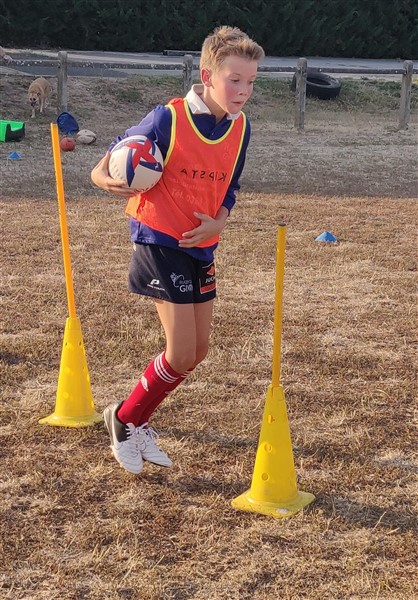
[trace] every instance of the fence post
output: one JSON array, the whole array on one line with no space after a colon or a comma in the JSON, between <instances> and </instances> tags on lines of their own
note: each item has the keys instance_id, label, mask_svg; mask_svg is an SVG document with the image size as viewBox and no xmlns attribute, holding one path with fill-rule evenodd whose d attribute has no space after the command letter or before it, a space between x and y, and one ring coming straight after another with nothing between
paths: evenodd
<instances>
[{"instance_id":1,"label":"fence post","mask_svg":"<svg viewBox=\"0 0 418 600\"><path fill-rule=\"evenodd\" d=\"M57 97L57 111L59 115L62 111L67 111L68 106L68 102L67 69L68 62L67 59L67 52L63 51L58 51L58 74Z\"/></svg>"},{"instance_id":2,"label":"fence post","mask_svg":"<svg viewBox=\"0 0 418 600\"><path fill-rule=\"evenodd\" d=\"M404 63L404 72L402 76L401 97L400 103L399 126L400 129L408 129L408 126L410 114L411 92L412 88L412 84L413 62L410 60L406 60Z\"/></svg>"},{"instance_id":3,"label":"fence post","mask_svg":"<svg viewBox=\"0 0 418 600\"><path fill-rule=\"evenodd\" d=\"M296 128L300 130L304 129L305 114L306 94L307 70L307 58L299 58L296 67L296 90L295 113L294 123Z\"/></svg>"},{"instance_id":4,"label":"fence post","mask_svg":"<svg viewBox=\"0 0 418 600\"><path fill-rule=\"evenodd\" d=\"M183 61L183 82L184 94L187 94L191 87L192 83L193 57L193 56L189 54L185 54Z\"/></svg>"}]
</instances>

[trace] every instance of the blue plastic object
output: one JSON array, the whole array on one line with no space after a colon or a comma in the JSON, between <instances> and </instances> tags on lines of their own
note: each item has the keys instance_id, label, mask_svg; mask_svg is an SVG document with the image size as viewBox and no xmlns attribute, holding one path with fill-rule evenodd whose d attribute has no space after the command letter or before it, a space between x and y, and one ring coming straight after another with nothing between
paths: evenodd
<instances>
[{"instance_id":1,"label":"blue plastic object","mask_svg":"<svg viewBox=\"0 0 418 600\"><path fill-rule=\"evenodd\" d=\"M70 113L66 112L62 112L57 118L57 122L58 128L60 132L66 135L75 135L79 130L79 126L76 120Z\"/></svg>"},{"instance_id":2,"label":"blue plastic object","mask_svg":"<svg viewBox=\"0 0 418 600\"><path fill-rule=\"evenodd\" d=\"M315 237L315 241L326 242L336 242L338 241L336 237L330 232L329 231L325 231L321 234L316 238Z\"/></svg>"},{"instance_id":3,"label":"blue plastic object","mask_svg":"<svg viewBox=\"0 0 418 600\"><path fill-rule=\"evenodd\" d=\"M22 156L17 152L12 152L7 158L10 160L21 160L22 158Z\"/></svg>"}]
</instances>

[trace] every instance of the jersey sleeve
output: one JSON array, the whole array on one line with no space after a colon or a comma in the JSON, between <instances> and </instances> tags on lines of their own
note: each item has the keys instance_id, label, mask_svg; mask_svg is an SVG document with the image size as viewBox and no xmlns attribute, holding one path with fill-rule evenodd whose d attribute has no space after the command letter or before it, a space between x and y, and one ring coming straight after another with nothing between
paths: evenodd
<instances>
[{"instance_id":1,"label":"jersey sleeve","mask_svg":"<svg viewBox=\"0 0 418 600\"><path fill-rule=\"evenodd\" d=\"M164 158L165 158L170 144L171 134L171 124L172 118L170 109L162 105L158 105L141 120L138 124L133 126L126 130L124 134L116 137L109 146L108 151L110 152L117 143L127 137L135 135L145 135L157 144Z\"/></svg>"},{"instance_id":2,"label":"jersey sleeve","mask_svg":"<svg viewBox=\"0 0 418 600\"><path fill-rule=\"evenodd\" d=\"M251 125L247 117L246 129L244 133L244 137L240 153L238 157L234 172L228 189L222 204L230 212L234 206L236 201L236 192L240 189L240 185L239 181L244 168L246 155L247 150L251 134Z\"/></svg>"}]
</instances>

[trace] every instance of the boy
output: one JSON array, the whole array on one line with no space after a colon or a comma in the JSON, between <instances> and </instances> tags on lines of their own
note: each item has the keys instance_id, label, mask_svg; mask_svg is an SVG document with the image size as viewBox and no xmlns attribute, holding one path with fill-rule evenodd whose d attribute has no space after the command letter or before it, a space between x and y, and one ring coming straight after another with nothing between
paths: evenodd
<instances>
[{"instance_id":1,"label":"boy","mask_svg":"<svg viewBox=\"0 0 418 600\"><path fill-rule=\"evenodd\" d=\"M201 84L193 86L184 99L175 99L165 106L158 106L137 125L127 130L124 136L118 137L92 172L92 180L99 187L128 199L126 212L130 217L131 237L134 247L129 273L129 288L132 292L152 297L166 337L166 349L148 365L138 384L124 402L107 407L104 412L105 423L111 439L111 448L116 459L125 469L133 473L140 473L146 460L162 466L171 466L171 461L156 443L156 431L147 424L152 414L169 392L175 389L207 355L216 287L214 252L230 211L234 205L250 136L250 127L242 109L252 93L258 65L264 54L263 49L239 29L224 26L216 29L203 43L200 62ZM156 186L147 192L132 196L132 190L122 181L111 179L108 169L110 151L121 138L137 134L144 134L157 143L164 157L164 169L162 177Z\"/></svg>"}]
</instances>

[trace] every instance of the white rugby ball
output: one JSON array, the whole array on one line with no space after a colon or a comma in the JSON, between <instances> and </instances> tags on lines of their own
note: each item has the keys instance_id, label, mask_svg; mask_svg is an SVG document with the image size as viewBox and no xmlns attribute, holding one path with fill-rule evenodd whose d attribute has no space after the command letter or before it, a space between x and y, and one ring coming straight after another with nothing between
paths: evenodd
<instances>
[{"instance_id":1,"label":"white rugby ball","mask_svg":"<svg viewBox=\"0 0 418 600\"><path fill-rule=\"evenodd\" d=\"M85 129L81 129L77 134L76 137L76 141L77 143L89 145L95 142L97 138L96 134L93 131Z\"/></svg>"},{"instance_id":2,"label":"white rugby ball","mask_svg":"<svg viewBox=\"0 0 418 600\"><path fill-rule=\"evenodd\" d=\"M129 187L139 192L144 192L155 186L161 178L163 171L163 158L160 150L155 143L143 135L136 135L125 138L116 144L111 152L109 164L109 172L112 178L125 180Z\"/></svg>"}]
</instances>

